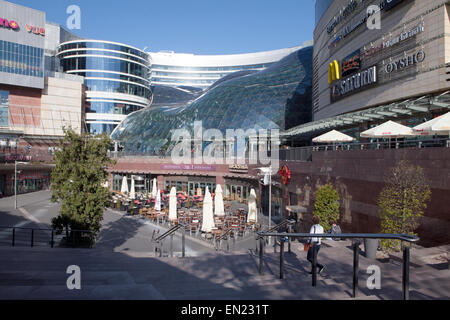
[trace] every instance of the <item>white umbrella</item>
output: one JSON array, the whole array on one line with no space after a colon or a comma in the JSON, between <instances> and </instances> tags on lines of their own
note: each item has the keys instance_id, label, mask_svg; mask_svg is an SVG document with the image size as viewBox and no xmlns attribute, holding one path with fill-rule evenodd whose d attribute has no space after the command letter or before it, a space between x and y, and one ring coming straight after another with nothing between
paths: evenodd
<instances>
[{"instance_id":1,"label":"white umbrella","mask_svg":"<svg viewBox=\"0 0 450 320\"><path fill-rule=\"evenodd\" d=\"M420 125L413 128L417 133L418 134L423 136L440 135L450 135L450 112L448 112L448 113L424 123Z\"/></svg>"},{"instance_id":2,"label":"white umbrella","mask_svg":"<svg viewBox=\"0 0 450 320\"><path fill-rule=\"evenodd\" d=\"M413 129L409 127L402 125L392 121L389 121L381 125L361 133L361 137L366 138L397 138L412 137L416 135Z\"/></svg>"},{"instance_id":3,"label":"white umbrella","mask_svg":"<svg viewBox=\"0 0 450 320\"><path fill-rule=\"evenodd\" d=\"M153 180L152 195L153 200L155 198L156 198L158 192L157 187L157 182L156 178L154 179Z\"/></svg>"},{"instance_id":4,"label":"white umbrella","mask_svg":"<svg viewBox=\"0 0 450 320\"><path fill-rule=\"evenodd\" d=\"M172 221L177 220L177 192L175 187L174 186L171 190L169 200L169 221Z\"/></svg>"},{"instance_id":5,"label":"white umbrella","mask_svg":"<svg viewBox=\"0 0 450 320\"><path fill-rule=\"evenodd\" d=\"M257 214L256 193L254 189L251 189L248 202L248 217L247 222L254 221L256 224L257 222Z\"/></svg>"},{"instance_id":6,"label":"white umbrella","mask_svg":"<svg viewBox=\"0 0 450 320\"><path fill-rule=\"evenodd\" d=\"M121 192L123 194L128 194L128 185L127 178L128 177L124 176L122 181Z\"/></svg>"},{"instance_id":7,"label":"white umbrella","mask_svg":"<svg viewBox=\"0 0 450 320\"><path fill-rule=\"evenodd\" d=\"M332 131L318 137L314 138L313 141L315 143L332 143L347 142L351 142L355 140L354 138L335 130Z\"/></svg>"},{"instance_id":8,"label":"white umbrella","mask_svg":"<svg viewBox=\"0 0 450 320\"><path fill-rule=\"evenodd\" d=\"M134 177L132 177L131 185L130 198L130 199L134 200L136 197L135 188L135 184Z\"/></svg>"},{"instance_id":9,"label":"white umbrella","mask_svg":"<svg viewBox=\"0 0 450 320\"><path fill-rule=\"evenodd\" d=\"M155 210L159 212L161 211L161 194L159 190L157 192L155 204Z\"/></svg>"},{"instance_id":10,"label":"white umbrella","mask_svg":"<svg viewBox=\"0 0 450 320\"><path fill-rule=\"evenodd\" d=\"M211 193L207 189L205 195L203 205L203 220L202 227L201 231L203 232L210 233L211 231L215 226L213 212L213 205Z\"/></svg>"},{"instance_id":11,"label":"white umbrella","mask_svg":"<svg viewBox=\"0 0 450 320\"><path fill-rule=\"evenodd\" d=\"M216 189L214 203L215 201L215 215L218 216L224 216L225 214L224 209L223 192L220 184L218 185L217 185Z\"/></svg>"}]
</instances>

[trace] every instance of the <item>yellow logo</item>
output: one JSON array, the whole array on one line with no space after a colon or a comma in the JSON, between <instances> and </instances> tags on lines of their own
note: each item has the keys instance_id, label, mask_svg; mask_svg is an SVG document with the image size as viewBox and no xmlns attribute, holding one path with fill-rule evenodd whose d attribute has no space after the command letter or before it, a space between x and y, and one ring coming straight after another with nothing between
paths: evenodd
<instances>
[{"instance_id":1,"label":"yellow logo","mask_svg":"<svg viewBox=\"0 0 450 320\"><path fill-rule=\"evenodd\" d=\"M340 75L340 69L339 64L337 60L335 60L331 63L330 64L328 74L328 84L331 85L334 81L339 80L340 80L341 76Z\"/></svg>"}]
</instances>

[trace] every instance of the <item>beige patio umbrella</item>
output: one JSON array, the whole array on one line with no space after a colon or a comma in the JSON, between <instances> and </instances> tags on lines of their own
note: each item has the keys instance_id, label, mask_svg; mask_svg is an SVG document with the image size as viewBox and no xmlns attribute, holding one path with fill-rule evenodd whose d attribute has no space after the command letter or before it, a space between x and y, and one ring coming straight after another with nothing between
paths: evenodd
<instances>
[{"instance_id":1,"label":"beige patio umbrella","mask_svg":"<svg viewBox=\"0 0 450 320\"><path fill-rule=\"evenodd\" d=\"M130 198L130 199L134 200L136 198L135 185L135 181L133 176L132 175L131 182Z\"/></svg>"},{"instance_id":2,"label":"beige patio umbrella","mask_svg":"<svg viewBox=\"0 0 450 320\"><path fill-rule=\"evenodd\" d=\"M417 126L412 129L419 135L423 136L442 135L450 135L450 111L448 113Z\"/></svg>"},{"instance_id":3,"label":"beige patio umbrella","mask_svg":"<svg viewBox=\"0 0 450 320\"><path fill-rule=\"evenodd\" d=\"M256 193L254 189L251 189L251 190L248 201L248 215L247 222L254 221L256 224L257 222L257 205L256 200L257 198Z\"/></svg>"},{"instance_id":4,"label":"beige patio umbrella","mask_svg":"<svg viewBox=\"0 0 450 320\"><path fill-rule=\"evenodd\" d=\"M175 187L174 186L171 190L169 198L169 221L172 221L177 220L177 191Z\"/></svg>"},{"instance_id":5,"label":"beige patio umbrella","mask_svg":"<svg viewBox=\"0 0 450 320\"><path fill-rule=\"evenodd\" d=\"M124 176L122 181L121 192L123 194L128 194L129 190L128 189L128 185L127 178L128 177Z\"/></svg>"},{"instance_id":6,"label":"beige patio umbrella","mask_svg":"<svg viewBox=\"0 0 450 320\"><path fill-rule=\"evenodd\" d=\"M368 130L362 133L361 132L361 137L366 138L390 138L388 139L397 138L414 137L416 135L413 129L409 127L400 124L392 121L387 122L374 128Z\"/></svg>"},{"instance_id":7,"label":"beige patio umbrella","mask_svg":"<svg viewBox=\"0 0 450 320\"><path fill-rule=\"evenodd\" d=\"M214 201L215 206L214 207L216 216L225 216L224 205L223 196L223 192L222 188L220 184L218 184L216 188L215 196Z\"/></svg>"},{"instance_id":8,"label":"beige patio umbrella","mask_svg":"<svg viewBox=\"0 0 450 320\"><path fill-rule=\"evenodd\" d=\"M159 212L161 211L161 194L159 190L157 190L157 193L155 203L155 210Z\"/></svg>"},{"instance_id":9,"label":"beige patio umbrella","mask_svg":"<svg viewBox=\"0 0 450 320\"><path fill-rule=\"evenodd\" d=\"M347 135L335 130L333 130L329 132L313 139L314 144L315 143L334 143L351 142L355 140L353 137Z\"/></svg>"},{"instance_id":10,"label":"beige patio umbrella","mask_svg":"<svg viewBox=\"0 0 450 320\"><path fill-rule=\"evenodd\" d=\"M213 203L211 194L207 188L205 195L203 205L203 220L202 227L201 231L203 232L210 233L215 226L214 219L213 207Z\"/></svg>"},{"instance_id":11,"label":"beige patio umbrella","mask_svg":"<svg viewBox=\"0 0 450 320\"><path fill-rule=\"evenodd\" d=\"M157 187L157 179L155 178L154 180L153 178L152 194L152 198L155 199L157 195L158 192Z\"/></svg>"},{"instance_id":12,"label":"beige patio umbrella","mask_svg":"<svg viewBox=\"0 0 450 320\"><path fill-rule=\"evenodd\" d=\"M392 121L387 122L374 128L368 130L360 134L362 138L389 139L389 149L391 145L391 139L396 138L394 139L400 138L413 137L417 135L412 128L408 127Z\"/></svg>"}]
</instances>

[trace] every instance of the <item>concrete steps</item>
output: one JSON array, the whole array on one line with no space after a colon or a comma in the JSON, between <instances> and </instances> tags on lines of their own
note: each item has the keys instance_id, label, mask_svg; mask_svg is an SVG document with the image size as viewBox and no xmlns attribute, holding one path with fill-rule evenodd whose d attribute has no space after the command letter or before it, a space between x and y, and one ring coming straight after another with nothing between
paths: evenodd
<instances>
[{"instance_id":1,"label":"concrete steps","mask_svg":"<svg viewBox=\"0 0 450 320\"><path fill-rule=\"evenodd\" d=\"M152 253L132 252L124 252L116 253L105 250L26 248L0 248L0 299L151 299L238 300L242 299L259 300L282 299L350 299L352 290L352 276L351 259L348 263L336 262L332 257L322 256L320 261L328 266L323 275L318 277L317 287L311 288L311 277L308 273L310 265L302 255L286 255L285 280L279 280L279 265L278 254L266 254L263 276L258 274L258 257L250 254L225 255L221 254L209 254L184 259L174 258L153 258ZM415 267L411 272L411 298L424 299L444 298L449 296L448 273L439 273ZM360 276L360 299L401 299L401 267L388 264L382 268L382 291L370 291L365 286L367 276L361 268ZM81 267L82 291L69 291L66 286L67 277L66 270L69 265L77 265Z\"/></svg>"}]
</instances>

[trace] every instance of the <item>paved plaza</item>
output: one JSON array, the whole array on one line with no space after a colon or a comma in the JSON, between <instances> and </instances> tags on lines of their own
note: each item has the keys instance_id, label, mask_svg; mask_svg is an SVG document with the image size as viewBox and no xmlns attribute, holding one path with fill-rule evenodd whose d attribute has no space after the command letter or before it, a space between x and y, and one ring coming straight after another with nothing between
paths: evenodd
<instances>
[{"instance_id":1,"label":"paved plaza","mask_svg":"<svg viewBox=\"0 0 450 320\"><path fill-rule=\"evenodd\" d=\"M318 277L317 287L312 289L310 271L302 244L293 241L292 253L285 253L285 279L279 280L279 256L270 246L265 254L263 275L258 275L258 256L254 253L255 241L238 242L236 253L217 252L210 246L188 237L186 242L188 257L184 259L167 257L155 258L150 238L153 231L161 227L149 225L137 217L128 217L113 211L106 211L103 227L95 249L70 249L20 246L13 248L3 243L0 247L0 299L77 299L210 300L312 300L351 300L353 254L349 242L326 242L319 255L319 262L326 265L324 273ZM435 262L439 253L446 254L449 248L422 249L412 249L411 284L411 299L419 300L434 299L450 299L450 271L447 264ZM402 299L402 264L394 259L387 261L366 259L362 253L360 257L360 293L357 299L384 300ZM8 212L10 199L0 199L1 212L0 225L10 224L26 226L47 225L51 215L57 212L57 207L50 206L48 192L23 196L25 212L38 220L29 222L22 210ZM69 275L65 272L71 264L81 268L81 290L68 290L66 283ZM381 290L369 290L366 285L368 277L367 268L374 265L379 266L381 271ZM179 252L179 240L176 236L174 252ZM47 215L41 211L46 208Z\"/></svg>"}]
</instances>

